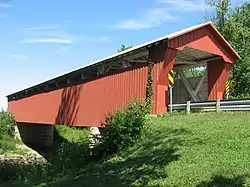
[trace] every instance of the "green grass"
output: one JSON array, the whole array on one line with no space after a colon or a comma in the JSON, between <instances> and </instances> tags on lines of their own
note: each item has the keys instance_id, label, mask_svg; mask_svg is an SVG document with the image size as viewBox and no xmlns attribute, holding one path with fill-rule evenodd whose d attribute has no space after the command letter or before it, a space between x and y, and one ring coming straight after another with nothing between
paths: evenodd
<instances>
[{"instance_id":1,"label":"green grass","mask_svg":"<svg viewBox=\"0 0 250 187\"><path fill-rule=\"evenodd\" d=\"M246 186L250 186L250 113L211 113L184 115L168 115L164 117L152 118L147 126L144 136L140 139L136 145L118 155L109 159L102 163L90 165L75 174L66 177L50 186L150 186L243 186L244 182Z\"/></svg>"},{"instance_id":2,"label":"green grass","mask_svg":"<svg viewBox=\"0 0 250 187\"><path fill-rule=\"evenodd\" d=\"M7 135L5 136L1 136L0 139L0 155L13 154L17 154L22 155L26 154L25 150L19 149L18 150L17 145L21 143L20 141L14 139L13 137Z\"/></svg>"},{"instance_id":3,"label":"green grass","mask_svg":"<svg viewBox=\"0 0 250 187\"><path fill-rule=\"evenodd\" d=\"M68 126L62 125L57 125L55 126L56 128L57 133L58 131L59 136L63 137L63 138L69 142L74 143L81 142L83 140L87 140L85 139L89 137L88 129L87 131L87 129L83 129L79 130L76 128L69 128Z\"/></svg>"},{"instance_id":4,"label":"green grass","mask_svg":"<svg viewBox=\"0 0 250 187\"><path fill-rule=\"evenodd\" d=\"M0 136L0 154L3 154L7 152L11 152L15 149L16 143L16 142L12 137L8 136Z\"/></svg>"},{"instance_id":5,"label":"green grass","mask_svg":"<svg viewBox=\"0 0 250 187\"><path fill-rule=\"evenodd\" d=\"M179 187L213 187L231 187L236 186L241 187L250 186L250 112L227 112L225 113L208 113L184 115L167 115L163 117L150 118L141 139L127 150L98 163L91 163L75 170L71 170L64 174L57 173L48 180L34 182L31 186L49 186L54 187L79 186L85 186L98 187L105 186L109 187L124 186Z\"/></svg>"}]
</instances>

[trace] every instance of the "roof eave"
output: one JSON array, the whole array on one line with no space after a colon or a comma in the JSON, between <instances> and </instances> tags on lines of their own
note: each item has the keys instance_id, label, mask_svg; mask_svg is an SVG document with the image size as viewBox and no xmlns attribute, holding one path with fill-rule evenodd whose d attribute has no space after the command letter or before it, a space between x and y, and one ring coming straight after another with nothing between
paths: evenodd
<instances>
[{"instance_id":1,"label":"roof eave","mask_svg":"<svg viewBox=\"0 0 250 187\"><path fill-rule=\"evenodd\" d=\"M240 56L235 50L224 37L213 24L210 20L209 24L214 31L220 36L223 41L229 48L236 58L235 60L239 60L242 58Z\"/></svg>"}]
</instances>

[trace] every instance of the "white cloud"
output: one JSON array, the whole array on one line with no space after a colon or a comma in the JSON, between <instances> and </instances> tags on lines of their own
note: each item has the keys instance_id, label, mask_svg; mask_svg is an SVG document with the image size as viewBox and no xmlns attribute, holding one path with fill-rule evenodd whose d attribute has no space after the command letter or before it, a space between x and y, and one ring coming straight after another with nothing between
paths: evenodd
<instances>
[{"instance_id":1,"label":"white cloud","mask_svg":"<svg viewBox=\"0 0 250 187\"><path fill-rule=\"evenodd\" d=\"M12 6L13 5L0 3L0 10L8 8L11 8ZM0 19L4 18L8 16L8 14L4 13L0 13ZM0 0L0 1L1 1L2 0ZM2 11L1 10L1 12L2 12Z\"/></svg>"},{"instance_id":2,"label":"white cloud","mask_svg":"<svg viewBox=\"0 0 250 187\"><path fill-rule=\"evenodd\" d=\"M28 37L41 38L66 38L71 36L72 35L68 34L62 26L58 24L51 24L49 25L37 25L29 27L21 27L17 28L17 31L23 35Z\"/></svg>"},{"instance_id":3,"label":"white cloud","mask_svg":"<svg viewBox=\"0 0 250 187\"><path fill-rule=\"evenodd\" d=\"M61 25L57 24L52 24L50 25L41 25L25 28L20 28L21 30L23 29L27 31L40 31L53 30L57 30L61 28Z\"/></svg>"},{"instance_id":4,"label":"white cloud","mask_svg":"<svg viewBox=\"0 0 250 187\"><path fill-rule=\"evenodd\" d=\"M168 4L166 5L173 6L171 7L180 11L205 11L207 7L204 1L200 0L199 1L195 0L159 0L159 3Z\"/></svg>"},{"instance_id":5,"label":"white cloud","mask_svg":"<svg viewBox=\"0 0 250 187\"><path fill-rule=\"evenodd\" d=\"M63 26L58 24L52 24L48 25L39 25L28 27L23 27L17 28L17 29L24 37L29 39L21 40L20 43L27 43L31 44L38 43L48 43L67 44L77 44L80 42L84 41L94 43L99 42L103 42L108 41L109 37L105 36L91 36L80 34L68 33L66 28L63 28ZM59 51L64 51L68 49L58 49L59 53L62 53Z\"/></svg>"},{"instance_id":6,"label":"white cloud","mask_svg":"<svg viewBox=\"0 0 250 187\"><path fill-rule=\"evenodd\" d=\"M132 19L128 20L126 20L121 22L114 26L114 27L124 29L144 29L152 27L153 26L149 23L143 22L145 23Z\"/></svg>"},{"instance_id":7,"label":"white cloud","mask_svg":"<svg viewBox=\"0 0 250 187\"><path fill-rule=\"evenodd\" d=\"M20 43L50 43L65 44L71 44L73 41L70 39L53 38L52 38L40 38L36 39L31 39L20 41Z\"/></svg>"},{"instance_id":8,"label":"white cloud","mask_svg":"<svg viewBox=\"0 0 250 187\"><path fill-rule=\"evenodd\" d=\"M60 44L72 44L73 42L72 36L65 31L62 25L58 24L49 24L45 25L36 25L28 27L21 27L17 28L17 31L21 33L23 36L24 37L29 39L25 39L18 42L20 43L33 44L41 43Z\"/></svg>"},{"instance_id":9,"label":"white cloud","mask_svg":"<svg viewBox=\"0 0 250 187\"><path fill-rule=\"evenodd\" d=\"M0 3L0 8L11 8L13 6L9 4L4 4Z\"/></svg>"},{"instance_id":10,"label":"white cloud","mask_svg":"<svg viewBox=\"0 0 250 187\"><path fill-rule=\"evenodd\" d=\"M26 55L22 54L12 54L10 57L15 60L24 60L28 58Z\"/></svg>"},{"instance_id":11,"label":"white cloud","mask_svg":"<svg viewBox=\"0 0 250 187\"><path fill-rule=\"evenodd\" d=\"M84 36L80 39L82 39L82 41L84 41L96 43L101 42L105 42L109 40L109 37L105 36L101 37L94 37L88 36Z\"/></svg>"},{"instance_id":12,"label":"white cloud","mask_svg":"<svg viewBox=\"0 0 250 187\"><path fill-rule=\"evenodd\" d=\"M143 14L137 18L125 20L113 26L112 27L124 29L144 29L158 26L166 22L176 20L176 18L168 12L167 8L163 7L165 8L155 8L148 10Z\"/></svg>"},{"instance_id":13,"label":"white cloud","mask_svg":"<svg viewBox=\"0 0 250 187\"><path fill-rule=\"evenodd\" d=\"M164 23L168 22L177 21L181 19L180 17L179 19L179 13L185 11L183 12L204 11L208 9L209 9L206 5L205 0L156 0L157 7L142 12L138 17L132 18L125 20L122 21L117 24L109 26L109 27L113 28L126 29L145 29L153 27L156 27Z\"/></svg>"},{"instance_id":14,"label":"white cloud","mask_svg":"<svg viewBox=\"0 0 250 187\"><path fill-rule=\"evenodd\" d=\"M109 40L109 37L98 37L82 36L78 36L77 41L74 41L74 44L80 43L86 41L86 42L95 43L100 43L105 42ZM71 53L73 51L74 47L73 45L62 45L64 46L59 46L55 51L55 53L59 55L63 55Z\"/></svg>"}]
</instances>

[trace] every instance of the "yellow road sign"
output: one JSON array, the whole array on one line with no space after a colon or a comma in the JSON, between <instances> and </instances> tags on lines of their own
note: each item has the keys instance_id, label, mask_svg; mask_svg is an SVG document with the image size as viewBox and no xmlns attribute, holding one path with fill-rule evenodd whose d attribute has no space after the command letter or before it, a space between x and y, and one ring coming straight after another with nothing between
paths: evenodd
<instances>
[{"instance_id":1,"label":"yellow road sign","mask_svg":"<svg viewBox=\"0 0 250 187\"><path fill-rule=\"evenodd\" d=\"M173 70L171 70L168 75L169 85L169 86L171 89L174 85L174 75Z\"/></svg>"},{"instance_id":2,"label":"yellow road sign","mask_svg":"<svg viewBox=\"0 0 250 187\"><path fill-rule=\"evenodd\" d=\"M229 79L226 83L225 96L228 97L230 92L230 83Z\"/></svg>"}]
</instances>

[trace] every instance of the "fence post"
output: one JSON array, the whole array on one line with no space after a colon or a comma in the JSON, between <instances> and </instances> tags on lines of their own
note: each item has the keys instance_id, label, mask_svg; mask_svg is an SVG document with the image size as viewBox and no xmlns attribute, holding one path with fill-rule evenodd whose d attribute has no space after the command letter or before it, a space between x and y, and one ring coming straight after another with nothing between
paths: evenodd
<instances>
[{"instance_id":1,"label":"fence post","mask_svg":"<svg viewBox=\"0 0 250 187\"><path fill-rule=\"evenodd\" d=\"M173 103L173 90L171 86L170 89L170 113L172 113L173 109L173 105L172 107Z\"/></svg>"},{"instance_id":2,"label":"fence post","mask_svg":"<svg viewBox=\"0 0 250 187\"><path fill-rule=\"evenodd\" d=\"M220 110L220 100L218 98L216 101L216 112L219 112Z\"/></svg>"},{"instance_id":3,"label":"fence post","mask_svg":"<svg viewBox=\"0 0 250 187\"><path fill-rule=\"evenodd\" d=\"M190 112L190 101L187 101L186 107L186 111L188 115Z\"/></svg>"}]
</instances>

